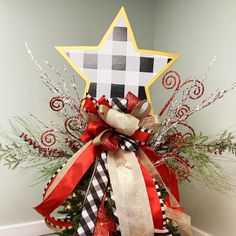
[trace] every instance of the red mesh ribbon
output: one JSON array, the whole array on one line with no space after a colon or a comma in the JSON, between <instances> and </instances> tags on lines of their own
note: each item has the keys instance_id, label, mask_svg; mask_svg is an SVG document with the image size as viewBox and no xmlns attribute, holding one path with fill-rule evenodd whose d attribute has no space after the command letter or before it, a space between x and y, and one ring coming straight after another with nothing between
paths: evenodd
<instances>
[{"instance_id":1,"label":"red mesh ribbon","mask_svg":"<svg viewBox=\"0 0 236 236\"><path fill-rule=\"evenodd\" d=\"M109 236L113 233L117 231L116 228L116 226L114 220L109 217L106 212L105 205L104 207L105 201L105 197L106 197L105 195L102 201L101 205L98 212L97 218L96 225L93 236Z\"/></svg>"}]
</instances>

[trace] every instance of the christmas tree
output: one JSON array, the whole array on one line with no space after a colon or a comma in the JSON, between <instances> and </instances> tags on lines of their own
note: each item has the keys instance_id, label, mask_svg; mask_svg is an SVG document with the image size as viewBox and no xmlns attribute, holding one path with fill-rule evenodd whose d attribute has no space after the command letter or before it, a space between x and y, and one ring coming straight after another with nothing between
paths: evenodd
<instances>
[{"instance_id":1,"label":"christmas tree","mask_svg":"<svg viewBox=\"0 0 236 236\"><path fill-rule=\"evenodd\" d=\"M51 121L46 123L32 113L28 118L17 117L12 123L13 135L1 133L8 145L0 145L0 160L11 169L21 168L26 169L37 167L36 182L50 179L44 190L43 201L35 208L45 219L46 224L59 235L154 235L191 235L190 224L190 217L183 213L183 208L179 205L180 201L178 183L199 181L218 191L232 190L226 175L217 161L217 157L228 151L236 155L236 145L233 134L226 131L219 135L211 136L195 133L194 129L186 122L189 117L214 103L235 87L236 83L223 90L218 90L203 98L193 106L191 101L196 101L204 95L204 82L207 77L207 72L202 79L188 79L182 82L178 72L170 71L161 76L163 89L173 90L172 95L157 115L153 115L151 97L149 91L151 84L178 59L179 55L148 50L138 49L126 12L122 8L98 46L76 47L56 47L61 54L86 82L83 99L78 92L76 78L67 68L63 75L47 62L48 72L35 60L27 45L28 52L42 81L49 89L52 95L49 101L50 108L63 119L60 124ZM121 55L116 54L108 47L111 43L115 46L119 45L120 50L129 46L129 51ZM51 213L56 210L61 217L53 217ZM110 59L109 64L105 59L108 53ZM119 76L119 80L113 75L114 70ZM105 68L107 75L102 72Z\"/></svg>"}]
</instances>

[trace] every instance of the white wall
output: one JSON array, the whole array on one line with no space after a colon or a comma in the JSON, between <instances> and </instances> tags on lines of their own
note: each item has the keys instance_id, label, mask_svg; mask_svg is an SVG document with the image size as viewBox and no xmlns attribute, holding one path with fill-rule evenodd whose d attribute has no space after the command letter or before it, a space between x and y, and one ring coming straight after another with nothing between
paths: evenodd
<instances>
[{"instance_id":1,"label":"white wall","mask_svg":"<svg viewBox=\"0 0 236 236\"><path fill-rule=\"evenodd\" d=\"M139 46L145 48L153 48L154 29L154 0L145 1L139 0L120 1L118 0L101 0L97 1L91 0L16 0L0 0L0 112L0 126L5 130L9 129L8 119L15 115L24 115L31 112L45 120L52 115L47 107L48 93L47 89L41 84L24 47L24 42L28 41L30 47L35 57L42 61L47 60L57 68L63 70L64 61L54 48L57 45L97 45L122 5L126 8L131 23ZM32 208L41 200L42 191L44 183L31 188L32 179L30 175L24 176L20 178L17 172L8 171L5 167L0 166L0 184L1 188L0 203L0 225L6 225L32 221L42 219ZM81 91L83 91L83 84L81 80Z\"/></svg>"},{"instance_id":2,"label":"white wall","mask_svg":"<svg viewBox=\"0 0 236 236\"><path fill-rule=\"evenodd\" d=\"M201 76L204 72L212 58L217 54L218 56L217 62L210 72L208 81L206 81L206 94L218 88L224 88L236 80L235 72L236 64L235 56L236 54L236 0L180 0L176 1L170 0L156 0L155 25L155 48L162 51L173 52L179 52L182 56L174 67L184 78L190 75ZM193 225L215 236L232 236L236 235L236 226L235 222L236 202L235 194L228 194L226 195L205 189L201 186L195 186L194 189L190 188L182 188L182 205L186 207L186 211L192 216ZM207 134L215 134L229 127L233 126L234 132L236 128L236 89L219 102L206 110L200 112L191 119L191 123L199 133L201 131ZM159 94L154 101L161 104L167 99L167 95L161 92L160 81L152 87L152 95ZM236 185L236 163L227 162L224 166L225 171L231 175L234 179L233 184Z\"/></svg>"}]
</instances>

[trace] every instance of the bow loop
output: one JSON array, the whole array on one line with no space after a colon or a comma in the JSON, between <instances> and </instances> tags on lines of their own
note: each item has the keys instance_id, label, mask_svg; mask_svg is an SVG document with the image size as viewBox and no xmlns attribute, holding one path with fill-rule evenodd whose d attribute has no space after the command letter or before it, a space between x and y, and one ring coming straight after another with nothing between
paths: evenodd
<instances>
[{"instance_id":1,"label":"bow loop","mask_svg":"<svg viewBox=\"0 0 236 236\"><path fill-rule=\"evenodd\" d=\"M87 142L100 134L100 133L109 128L109 127L105 122L101 121L92 121L90 122L89 122L87 127L85 131L81 134L80 139L80 141L85 142Z\"/></svg>"},{"instance_id":2,"label":"bow loop","mask_svg":"<svg viewBox=\"0 0 236 236\"><path fill-rule=\"evenodd\" d=\"M128 136L132 136L134 134L135 130L137 130L139 126L139 120L135 117L129 114L126 114L118 111L111 108L110 109L107 107L103 105L100 105L99 108L98 113L100 117L104 120L106 124L113 128L118 132Z\"/></svg>"},{"instance_id":3,"label":"bow loop","mask_svg":"<svg viewBox=\"0 0 236 236\"><path fill-rule=\"evenodd\" d=\"M88 122L88 126L81 136L80 141L86 142L96 137L103 132L104 132L101 139L97 144L102 145L105 150L116 152L119 147L124 151L132 151L137 150L139 144L144 145L149 139L158 122L157 116L149 116L150 110L151 110L150 105L146 100L140 101L136 96L129 92L125 98L112 98L112 107L104 96L97 100L89 95L85 98L83 108L87 112L83 113L85 118ZM109 132L105 132L104 131L109 130Z\"/></svg>"}]
</instances>

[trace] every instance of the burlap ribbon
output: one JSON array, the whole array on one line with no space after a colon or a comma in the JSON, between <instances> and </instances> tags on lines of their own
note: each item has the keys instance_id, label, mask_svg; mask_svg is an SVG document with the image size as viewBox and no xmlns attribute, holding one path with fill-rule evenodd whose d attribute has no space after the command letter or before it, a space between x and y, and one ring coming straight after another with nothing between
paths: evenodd
<instances>
[{"instance_id":1,"label":"burlap ribbon","mask_svg":"<svg viewBox=\"0 0 236 236\"><path fill-rule=\"evenodd\" d=\"M142 173L137 159L134 152L123 152L120 148L116 153L108 151L108 170L113 191L113 196L116 203L116 214L119 219L120 228L122 236L154 236L154 228L150 206ZM99 116L108 124L118 132L131 137L138 128L139 120L135 117L129 114L121 113L113 109L109 109L105 106L101 105L98 111ZM98 136L93 141L95 145L101 145L108 129L104 131Z\"/></svg>"},{"instance_id":2,"label":"burlap ribbon","mask_svg":"<svg viewBox=\"0 0 236 236\"><path fill-rule=\"evenodd\" d=\"M133 152L127 152L125 153L120 150L116 153L108 152L108 169L111 180L111 183L113 187L114 197L117 207L117 215L120 220L120 225L121 231L123 236L135 235L140 236L153 235L154 231L151 212L147 194L142 174L136 157ZM141 123L143 128L144 127L155 129L157 124L158 119L155 115L143 118L142 114L147 114L148 106L138 111L136 115L144 119L140 120L129 114L121 113L112 109L108 109L106 106L100 105L98 114L104 121L119 132L128 136L132 136ZM178 202L165 184L160 174L149 159L141 149L138 151L141 162L144 166L155 179L164 187L165 187L169 195L171 208L166 208L166 213L168 218L175 220L178 224L184 236L191 236L192 234L190 226L191 224L191 218L184 213L177 210L180 206ZM101 144L96 139L95 138L97 144ZM127 205L130 201L132 204Z\"/></svg>"},{"instance_id":3,"label":"burlap ribbon","mask_svg":"<svg viewBox=\"0 0 236 236\"><path fill-rule=\"evenodd\" d=\"M116 214L119 219L120 228L122 236L154 236L154 228L150 206L145 185L140 167L134 152L129 152L125 153L120 150L116 153L108 152L108 169L116 205Z\"/></svg>"}]
</instances>

